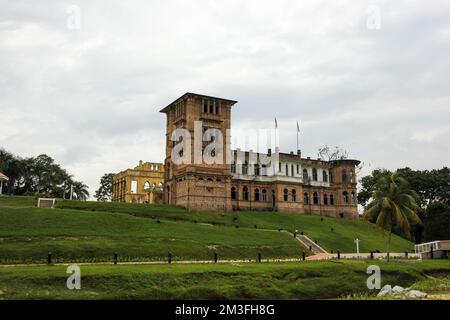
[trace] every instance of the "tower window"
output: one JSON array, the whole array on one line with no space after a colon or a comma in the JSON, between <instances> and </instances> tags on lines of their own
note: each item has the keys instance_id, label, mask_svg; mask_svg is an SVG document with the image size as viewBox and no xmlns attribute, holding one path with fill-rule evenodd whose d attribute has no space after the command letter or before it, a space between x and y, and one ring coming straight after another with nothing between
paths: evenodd
<instances>
[{"instance_id":1,"label":"tower window","mask_svg":"<svg viewBox=\"0 0 450 320\"><path fill-rule=\"evenodd\" d=\"M317 181L318 180L317 169L315 168L314 167L312 171L313 181Z\"/></svg>"},{"instance_id":2,"label":"tower window","mask_svg":"<svg viewBox=\"0 0 450 320\"><path fill-rule=\"evenodd\" d=\"M324 196L324 205L328 205L328 197L326 193Z\"/></svg>"},{"instance_id":3,"label":"tower window","mask_svg":"<svg viewBox=\"0 0 450 320\"><path fill-rule=\"evenodd\" d=\"M255 201L260 201L260 193L259 189L255 189L255 193L254 197Z\"/></svg>"},{"instance_id":4,"label":"tower window","mask_svg":"<svg viewBox=\"0 0 450 320\"><path fill-rule=\"evenodd\" d=\"M296 196L296 191L294 188L292 191L292 201L295 202L297 201Z\"/></svg>"},{"instance_id":5,"label":"tower window","mask_svg":"<svg viewBox=\"0 0 450 320\"><path fill-rule=\"evenodd\" d=\"M324 169L322 175L323 173L323 180L324 182L328 182L328 175L326 171Z\"/></svg>"},{"instance_id":6,"label":"tower window","mask_svg":"<svg viewBox=\"0 0 450 320\"><path fill-rule=\"evenodd\" d=\"M349 196L347 191L344 191L343 194L343 200L345 204L348 204L349 202Z\"/></svg>"},{"instance_id":7,"label":"tower window","mask_svg":"<svg viewBox=\"0 0 450 320\"><path fill-rule=\"evenodd\" d=\"M231 199L233 200L237 200L237 191L235 187L232 187L231 190Z\"/></svg>"},{"instance_id":8,"label":"tower window","mask_svg":"<svg viewBox=\"0 0 450 320\"><path fill-rule=\"evenodd\" d=\"M308 205L309 203L309 195L306 191L304 194L304 204Z\"/></svg>"},{"instance_id":9,"label":"tower window","mask_svg":"<svg viewBox=\"0 0 450 320\"><path fill-rule=\"evenodd\" d=\"M318 205L319 203L319 197L317 192L314 192L313 195L313 201L314 205Z\"/></svg>"},{"instance_id":10,"label":"tower window","mask_svg":"<svg viewBox=\"0 0 450 320\"><path fill-rule=\"evenodd\" d=\"M243 199L244 201L248 201L249 199L249 193L248 188L249 187L245 186L243 188Z\"/></svg>"},{"instance_id":11,"label":"tower window","mask_svg":"<svg viewBox=\"0 0 450 320\"><path fill-rule=\"evenodd\" d=\"M334 195L331 194L330 197L330 205L334 205Z\"/></svg>"},{"instance_id":12,"label":"tower window","mask_svg":"<svg viewBox=\"0 0 450 320\"><path fill-rule=\"evenodd\" d=\"M283 196L284 200L284 201L288 201L288 192L289 194L288 189L284 189L284 198Z\"/></svg>"},{"instance_id":13,"label":"tower window","mask_svg":"<svg viewBox=\"0 0 450 320\"><path fill-rule=\"evenodd\" d=\"M266 189L263 189L262 192L262 199L263 201L267 201L267 193Z\"/></svg>"}]
</instances>

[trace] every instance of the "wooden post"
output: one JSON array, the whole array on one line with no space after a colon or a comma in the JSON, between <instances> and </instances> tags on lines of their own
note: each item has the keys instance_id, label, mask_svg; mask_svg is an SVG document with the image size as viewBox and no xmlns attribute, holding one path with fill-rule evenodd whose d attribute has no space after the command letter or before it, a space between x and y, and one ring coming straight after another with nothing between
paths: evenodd
<instances>
[{"instance_id":1,"label":"wooden post","mask_svg":"<svg viewBox=\"0 0 450 320\"><path fill-rule=\"evenodd\" d=\"M303 250L302 252L302 260L305 261L306 259L306 254Z\"/></svg>"},{"instance_id":2,"label":"wooden post","mask_svg":"<svg viewBox=\"0 0 450 320\"><path fill-rule=\"evenodd\" d=\"M169 253L168 256L168 263L171 264L172 262L172 253Z\"/></svg>"},{"instance_id":3,"label":"wooden post","mask_svg":"<svg viewBox=\"0 0 450 320\"><path fill-rule=\"evenodd\" d=\"M117 265L118 261L118 254L116 253L114 253L113 260L114 265Z\"/></svg>"},{"instance_id":4,"label":"wooden post","mask_svg":"<svg viewBox=\"0 0 450 320\"><path fill-rule=\"evenodd\" d=\"M258 263L261 263L261 253L258 253Z\"/></svg>"},{"instance_id":5,"label":"wooden post","mask_svg":"<svg viewBox=\"0 0 450 320\"><path fill-rule=\"evenodd\" d=\"M214 254L214 263L217 263L218 259L218 255L216 251Z\"/></svg>"},{"instance_id":6,"label":"wooden post","mask_svg":"<svg viewBox=\"0 0 450 320\"><path fill-rule=\"evenodd\" d=\"M337 250L337 259L340 259L340 252L341 251Z\"/></svg>"},{"instance_id":7,"label":"wooden post","mask_svg":"<svg viewBox=\"0 0 450 320\"><path fill-rule=\"evenodd\" d=\"M52 263L52 254L53 253L49 252L48 253L47 261L48 265L51 265Z\"/></svg>"}]
</instances>

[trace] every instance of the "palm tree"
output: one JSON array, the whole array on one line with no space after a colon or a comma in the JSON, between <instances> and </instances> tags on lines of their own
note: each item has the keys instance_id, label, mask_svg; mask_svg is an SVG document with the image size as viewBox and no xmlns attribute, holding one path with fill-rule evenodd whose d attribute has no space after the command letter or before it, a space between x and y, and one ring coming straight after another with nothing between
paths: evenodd
<instances>
[{"instance_id":1,"label":"palm tree","mask_svg":"<svg viewBox=\"0 0 450 320\"><path fill-rule=\"evenodd\" d=\"M410 224L412 222L420 224L422 223L416 213L418 208L417 195L413 190L409 189L407 181L396 173L380 178L376 185L372 196L372 200L365 210L364 215L365 219L375 221L376 225L382 229L388 231L387 258L389 262L390 256L390 251L392 231L393 226L398 225L401 229L406 237L410 238L410 233L411 229Z\"/></svg>"},{"instance_id":2,"label":"palm tree","mask_svg":"<svg viewBox=\"0 0 450 320\"><path fill-rule=\"evenodd\" d=\"M87 200L89 197L88 186L80 182L75 181L73 184L73 193L75 194L75 198L78 200Z\"/></svg>"}]
</instances>

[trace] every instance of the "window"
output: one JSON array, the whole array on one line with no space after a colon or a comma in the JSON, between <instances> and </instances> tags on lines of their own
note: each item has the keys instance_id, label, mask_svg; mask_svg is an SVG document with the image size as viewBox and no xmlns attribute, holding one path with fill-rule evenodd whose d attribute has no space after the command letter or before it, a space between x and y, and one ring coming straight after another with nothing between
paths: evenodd
<instances>
[{"instance_id":1,"label":"window","mask_svg":"<svg viewBox=\"0 0 450 320\"><path fill-rule=\"evenodd\" d=\"M216 111L215 109L216 112L214 113L219 114L219 101L216 101L216 109L215 107Z\"/></svg>"},{"instance_id":2,"label":"window","mask_svg":"<svg viewBox=\"0 0 450 320\"><path fill-rule=\"evenodd\" d=\"M300 174L300 167L298 163L296 166L296 173L299 174Z\"/></svg>"},{"instance_id":3,"label":"window","mask_svg":"<svg viewBox=\"0 0 450 320\"><path fill-rule=\"evenodd\" d=\"M289 167L287 163L285 166L285 175L288 176L289 174Z\"/></svg>"},{"instance_id":4,"label":"window","mask_svg":"<svg viewBox=\"0 0 450 320\"><path fill-rule=\"evenodd\" d=\"M282 165L280 161L279 166L279 170L277 171L281 172L282 170Z\"/></svg>"},{"instance_id":5,"label":"window","mask_svg":"<svg viewBox=\"0 0 450 320\"><path fill-rule=\"evenodd\" d=\"M347 191L344 191L343 194L343 202L346 204L350 203L349 202L349 196Z\"/></svg>"},{"instance_id":6,"label":"window","mask_svg":"<svg viewBox=\"0 0 450 320\"><path fill-rule=\"evenodd\" d=\"M263 189L262 192L262 201L267 201L267 193L266 189Z\"/></svg>"},{"instance_id":7,"label":"window","mask_svg":"<svg viewBox=\"0 0 450 320\"><path fill-rule=\"evenodd\" d=\"M259 164L255 164L254 167L256 177L257 176L259 176L261 174L260 169L260 168Z\"/></svg>"},{"instance_id":8,"label":"window","mask_svg":"<svg viewBox=\"0 0 450 320\"><path fill-rule=\"evenodd\" d=\"M208 102L209 101L205 100L203 102L203 113L208 113Z\"/></svg>"},{"instance_id":9,"label":"window","mask_svg":"<svg viewBox=\"0 0 450 320\"><path fill-rule=\"evenodd\" d=\"M351 198L352 204L356 204L355 192L353 190L351 193Z\"/></svg>"},{"instance_id":10,"label":"window","mask_svg":"<svg viewBox=\"0 0 450 320\"><path fill-rule=\"evenodd\" d=\"M331 194L330 197L330 205L334 205L334 195Z\"/></svg>"},{"instance_id":11,"label":"window","mask_svg":"<svg viewBox=\"0 0 450 320\"><path fill-rule=\"evenodd\" d=\"M231 171L232 173L236 173L236 166L237 165L233 164L231 166Z\"/></svg>"},{"instance_id":12,"label":"window","mask_svg":"<svg viewBox=\"0 0 450 320\"><path fill-rule=\"evenodd\" d=\"M144 184L144 190L147 191L150 189L150 185L148 181L147 180Z\"/></svg>"},{"instance_id":13,"label":"window","mask_svg":"<svg viewBox=\"0 0 450 320\"><path fill-rule=\"evenodd\" d=\"M263 176L267 176L267 166L266 165L262 165L262 174Z\"/></svg>"},{"instance_id":14,"label":"window","mask_svg":"<svg viewBox=\"0 0 450 320\"><path fill-rule=\"evenodd\" d=\"M312 173L313 181L317 181L318 180L317 169L315 168L313 168Z\"/></svg>"},{"instance_id":15,"label":"window","mask_svg":"<svg viewBox=\"0 0 450 320\"><path fill-rule=\"evenodd\" d=\"M342 182L347 182L347 173L346 169L343 169L342 174Z\"/></svg>"},{"instance_id":16,"label":"window","mask_svg":"<svg viewBox=\"0 0 450 320\"><path fill-rule=\"evenodd\" d=\"M288 201L288 192L289 194L288 189L284 189L284 198L283 196L284 200L284 201Z\"/></svg>"},{"instance_id":17,"label":"window","mask_svg":"<svg viewBox=\"0 0 450 320\"><path fill-rule=\"evenodd\" d=\"M291 165L291 176L294 176L294 165Z\"/></svg>"},{"instance_id":18,"label":"window","mask_svg":"<svg viewBox=\"0 0 450 320\"><path fill-rule=\"evenodd\" d=\"M237 191L235 187L232 187L231 190L231 199L233 200L237 200L238 196L237 198Z\"/></svg>"},{"instance_id":19,"label":"window","mask_svg":"<svg viewBox=\"0 0 450 320\"><path fill-rule=\"evenodd\" d=\"M309 195L306 191L304 194L304 204L308 205L309 203Z\"/></svg>"},{"instance_id":20,"label":"window","mask_svg":"<svg viewBox=\"0 0 450 320\"><path fill-rule=\"evenodd\" d=\"M249 199L249 193L248 188L249 187L245 186L243 188L243 199L244 201L248 201Z\"/></svg>"},{"instance_id":21,"label":"window","mask_svg":"<svg viewBox=\"0 0 450 320\"><path fill-rule=\"evenodd\" d=\"M326 171L324 169L322 173L323 177L321 178L323 178L323 182L328 182L328 175Z\"/></svg>"},{"instance_id":22,"label":"window","mask_svg":"<svg viewBox=\"0 0 450 320\"><path fill-rule=\"evenodd\" d=\"M242 174L247 175L248 173L248 163L246 160L245 162L242 166Z\"/></svg>"},{"instance_id":23,"label":"window","mask_svg":"<svg viewBox=\"0 0 450 320\"><path fill-rule=\"evenodd\" d=\"M259 189L255 189L255 193L254 197L255 201L260 201L260 191Z\"/></svg>"},{"instance_id":24,"label":"window","mask_svg":"<svg viewBox=\"0 0 450 320\"><path fill-rule=\"evenodd\" d=\"M328 205L328 195L326 194L324 194L324 205Z\"/></svg>"},{"instance_id":25,"label":"window","mask_svg":"<svg viewBox=\"0 0 450 320\"><path fill-rule=\"evenodd\" d=\"M290 192L292 192L292 201L295 202L297 201L296 194L296 190L294 189Z\"/></svg>"},{"instance_id":26,"label":"window","mask_svg":"<svg viewBox=\"0 0 450 320\"><path fill-rule=\"evenodd\" d=\"M132 180L131 183L131 193L136 194L137 192L138 186L138 182L136 180Z\"/></svg>"},{"instance_id":27,"label":"window","mask_svg":"<svg viewBox=\"0 0 450 320\"><path fill-rule=\"evenodd\" d=\"M212 114L214 113L214 100L210 100L209 103L209 113Z\"/></svg>"},{"instance_id":28,"label":"window","mask_svg":"<svg viewBox=\"0 0 450 320\"><path fill-rule=\"evenodd\" d=\"M333 180L333 175L330 171L329 177L330 183L334 183L333 182L334 178Z\"/></svg>"},{"instance_id":29,"label":"window","mask_svg":"<svg viewBox=\"0 0 450 320\"><path fill-rule=\"evenodd\" d=\"M314 205L318 205L319 203L319 197L317 192L314 192L313 195L313 201Z\"/></svg>"},{"instance_id":30,"label":"window","mask_svg":"<svg viewBox=\"0 0 450 320\"><path fill-rule=\"evenodd\" d=\"M307 182L309 180L308 175L307 169L303 169L303 178L304 182Z\"/></svg>"}]
</instances>

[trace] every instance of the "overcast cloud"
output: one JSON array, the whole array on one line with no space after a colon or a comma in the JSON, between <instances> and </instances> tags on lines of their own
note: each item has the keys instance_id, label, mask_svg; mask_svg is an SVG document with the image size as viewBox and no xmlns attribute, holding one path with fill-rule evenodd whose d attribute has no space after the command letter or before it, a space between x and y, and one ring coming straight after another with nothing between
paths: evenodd
<instances>
[{"instance_id":1,"label":"overcast cloud","mask_svg":"<svg viewBox=\"0 0 450 320\"><path fill-rule=\"evenodd\" d=\"M0 146L23 157L47 153L88 185L93 194L103 173L120 171L136 165L139 160L162 162L164 157L165 116L157 111L187 91L239 100L233 111L233 135L241 135L248 129L272 128L276 116L279 122L281 149L288 152L296 148L296 119L301 125L300 145L305 156L316 157L318 147L338 145L348 150L351 156L365 162L364 174L377 167L393 168L408 166L418 169L448 167L450 156L450 5L449 0L423 1L363 1L234 0L126 1L0 1L0 107L1 125ZM80 9L80 28L77 28L76 9ZM377 10L381 13L378 29Z\"/></svg>"}]
</instances>

